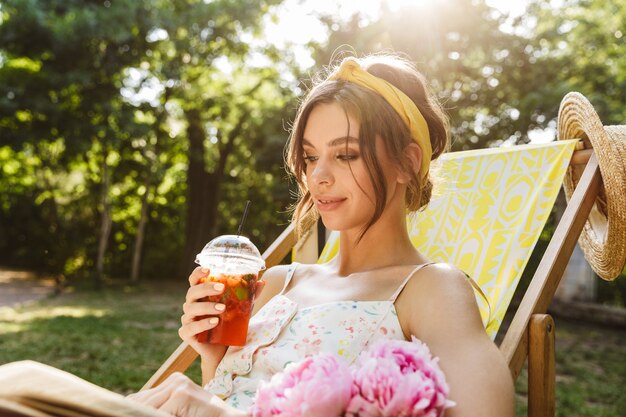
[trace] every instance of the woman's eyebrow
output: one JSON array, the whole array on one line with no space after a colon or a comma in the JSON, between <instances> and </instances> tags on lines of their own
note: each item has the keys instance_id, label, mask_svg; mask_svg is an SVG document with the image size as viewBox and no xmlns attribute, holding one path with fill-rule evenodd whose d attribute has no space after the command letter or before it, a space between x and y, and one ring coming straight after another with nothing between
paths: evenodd
<instances>
[{"instance_id":1,"label":"woman's eyebrow","mask_svg":"<svg viewBox=\"0 0 626 417\"><path fill-rule=\"evenodd\" d=\"M343 137L339 137L332 140L327 144L328 147L332 147L336 146L343 145L347 142L350 143L357 143L358 145L359 139L351 136L345 136ZM303 145L306 145L310 147L315 148L315 146L309 141L305 138L303 138Z\"/></svg>"}]
</instances>

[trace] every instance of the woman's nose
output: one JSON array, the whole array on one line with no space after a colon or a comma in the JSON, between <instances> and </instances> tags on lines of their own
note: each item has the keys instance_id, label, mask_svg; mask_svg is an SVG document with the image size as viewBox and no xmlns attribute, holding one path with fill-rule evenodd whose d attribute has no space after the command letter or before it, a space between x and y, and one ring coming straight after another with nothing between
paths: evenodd
<instances>
[{"instance_id":1,"label":"woman's nose","mask_svg":"<svg viewBox=\"0 0 626 417\"><path fill-rule=\"evenodd\" d=\"M332 184L334 181L334 177L328 163L324 161L320 158L317 162L311 174L311 179L317 184Z\"/></svg>"}]
</instances>

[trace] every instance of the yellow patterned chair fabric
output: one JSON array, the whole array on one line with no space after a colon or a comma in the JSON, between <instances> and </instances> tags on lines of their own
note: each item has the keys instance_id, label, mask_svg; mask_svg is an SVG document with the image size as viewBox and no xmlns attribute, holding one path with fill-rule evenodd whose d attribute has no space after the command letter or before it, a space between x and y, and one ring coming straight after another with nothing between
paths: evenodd
<instances>
[{"instance_id":1,"label":"yellow patterned chair fabric","mask_svg":"<svg viewBox=\"0 0 626 417\"><path fill-rule=\"evenodd\" d=\"M560 188L577 140L564 140L556 142L450 153L442 155L439 160L442 181L426 209L408 216L409 233L415 247L435 262L446 262L456 265L474 279L488 298L488 304L477 291L477 299L486 329L493 340L498 330L527 262L549 216ZM322 263L332 259L338 250L339 234L332 231L318 262Z\"/></svg>"}]
</instances>

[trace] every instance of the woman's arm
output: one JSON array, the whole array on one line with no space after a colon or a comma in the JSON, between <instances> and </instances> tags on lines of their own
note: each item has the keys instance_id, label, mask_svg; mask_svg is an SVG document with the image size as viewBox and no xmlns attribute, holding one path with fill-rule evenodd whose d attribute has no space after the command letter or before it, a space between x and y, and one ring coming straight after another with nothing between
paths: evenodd
<instances>
[{"instance_id":1,"label":"woman's arm","mask_svg":"<svg viewBox=\"0 0 626 417\"><path fill-rule=\"evenodd\" d=\"M201 362L202 384L204 386L214 378L216 370L219 364L223 358L227 349L227 346L217 345L210 345L210 354L201 356Z\"/></svg>"},{"instance_id":2,"label":"woman's arm","mask_svg":"<svg viewBox=\"0 0 626 417\"><path fill-rule=\"evenodd\" d=\"M456 268L443 264L438 264L424 268L411 279L396 304L399 309L400 318L404 328L428 345L433 355L440 358L440 364L450 388L450 399L456 402L456 406L445 411L446 417L469 417L474 416L513 417L515 413L515 401L513 381L506 362L498 349L488 336L484 328L472 288L464 274Z\"/></svg>"}]
</instances>

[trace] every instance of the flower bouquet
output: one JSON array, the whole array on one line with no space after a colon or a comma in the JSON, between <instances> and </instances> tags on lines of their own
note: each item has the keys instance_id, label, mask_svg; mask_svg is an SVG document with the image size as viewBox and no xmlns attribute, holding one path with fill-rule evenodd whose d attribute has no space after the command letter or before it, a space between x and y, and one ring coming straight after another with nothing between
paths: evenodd
<instances>
[{"instance_id":1,"label":"flower bouquet","mask_svg":"<svg viewBox=\"0 0 626 417\"><path fill-rule=\"evenodd\" d=\"M439 367L437 358L433 358L427 346L414 337L411 342L395 340L382 340L361 353L354 366L350 367L331 354L324 353L287 366L284 371L273 376L271 380L260 384L252 411L253 417L439 417L455 403L447 399L449 390L443 373Z\"/></svg>"}]
</instances>

